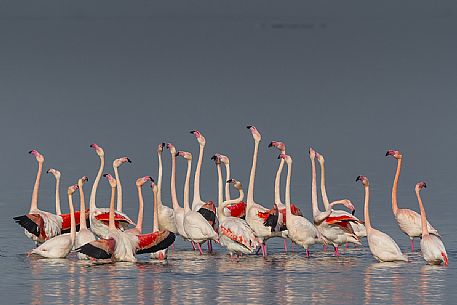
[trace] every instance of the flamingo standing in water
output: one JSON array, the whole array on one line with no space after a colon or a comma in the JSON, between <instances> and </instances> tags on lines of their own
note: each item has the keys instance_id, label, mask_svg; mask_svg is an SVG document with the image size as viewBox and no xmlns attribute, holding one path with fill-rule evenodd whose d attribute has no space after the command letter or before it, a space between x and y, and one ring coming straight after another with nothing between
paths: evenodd
<instances>
[{"instance_id":1,"label":"flamingo standing in water","mask_svg":"<svg viewBox=\"0 0 457 305\"><path fill-rule=\"evenodd\" d=\"M407 257L404 255L402 253L396 242L388 235L378 230L374 229L371 225L369 214L369 182L366 176L358 176L355 181L360 181L364 187L365 193L364 213L365 221L365 225L367 233L367 238L370 250L372 254L377 260L381 262L404 261L408 261Z\"/></svg>"},{"instance_id":2,"label":"flamingo standing in water","mask_svg":"<svg viewBox=\"0 0 457 305\"><path fill-rule=\"evenodd\" d=\"M123 203L122 198L123 200L122 192L122 188L121 184L118 170L119 166L125 163L132 163L130 159L127 157L120 157L122 158L115 159L113 162L113 169L115 174L115 178L117 182L117 201L116 210L120 212L124 211L122 210L123 206L122 205Z\"/></svg>"},{"instance_id":3,"label":"flamingo standing in water","mask_svg":"<svg viewBox=\"0 0 457 305\"><path fill-rule=\"evenodd\" d=\"M76 224L73 205L72 200L72 196L77 189L78 189L78 185L73 185L68 188L68 199L71 218L71 228L70 233L59 235L47 240L42 244L38 247L29 252L29 254L34 254L39 255L46 258L65 258L71 251L73 247L75 241L76 233Z\"/></svg>"},{"instance_id":4,"label":"flamingo standing in water","mask_svg":"<svg viewBox=\"0 0 457 305\"><path fill-rule=\"evenodd\" d=\"M318 243L324 243L320 233L312 223L302 216L292 214L291 202L290 195L290 190L292 167L292 158L288 155L282 153L279 157L287 163L288 168L286 182L286 191L285 195L286 209L286 225L288 233L288 237L295 243L303 247L306 251L306 256L309 257L309 246Z\"/></svg>"},{"instance_id":5,"label":"flamingo standing in water","mask_svg":"<svg viewBox=\"0 0 457 305\"><path fill-rule=\"evenodd\" d=\"M420 242L421 250L424 260L431 265L439 265L443 263L446 267L448 264L448 258L445 247L441 239L437 236L429 233L427 226L426 215L420 195L420 191L424 188L426 188L426 182L420 182L416 184L415 190L419 205L420 209L421 216L422 238Z\"/></svg>"},{"instance_id":6,"label":"flamingo standing in water","mask_svg":"<svg viewBox=\"0 0 457 305\"><path fill-rule=\"evenodd\" d=\"M62 217L42 210L38 209L38 200L40 181L42 173L44 160L44 156L36 150L31 150L29 153L36 157L38 164L38 170L32 194L31 206L28 214L20 216L14 217L15 222L25 229L24 231L26 236L34 240L37 245L41 244L47 240L61 234L62 222Z\"/></svg>"},{"instance_id":7,"label":"flamingo standing in water","mask_svg":"<svg viewBox=\"0 0 457 305\"><path fill-rule=\"evenodd\" d=\"M350 242L361 245L359 238L355 234L352 228L348 222L337 219L333 220L330 216L333 211L332 209L335 204L342 204L352 211L355 209L351 202L347 200L343 200L332 202L324 212L321 212L318 207L317 199L316 174L316 168L315 161L316 153L311 147L309 152L312 168L312 206L314 223L325 240L332 243L334 247L335 255L339 257L339 251L338 249L339 245Z\"/></svg>"},{"instance_id":8,"label":"flamingo standing in water","mask_svg":"<svg viewBox=\"0 0 457 305\"><path fill-rule=\"evenodd\" d=\"M93 183L92 190L90 196L90 222L91 230L98 236L102 238L107 238L110 231L108 227L109 219L109 215L110 209L104 208L96 208L96 194L99 182L101 178L104 168L104 151L101 147L96 144L91 144L90 147L94 149L100 159L100 167L96 177ZM127 228L129 224L134 224L126 214L119 212L114 212L114 223L117 228L121 228L123 229Z\"/></svg>"},{"instance_id":9,"label":"flamingo standing in water","mask_svg":"<svg viewBox=\"0 0 457 305\"><path fill-rule=\"evenodd\" d=\"M94 233L87 228L86 217L85 201L85 197L83 189L83 185L89 180L86 176L84 176L78 180L78 184L80 199L80 226L79 231L76 236L75 245L74 247L77 248L96 239ZM84 260L88 259L88 256L82 253L78 253L78 257L80 260Z\"/></svg>"},{"instance_id":10,"label":"flamingo standing in water","mask_svg":"<svg viewBox=\"0 0 457 305\"><path fill-rule=\"evenodd\" d=\"M397 168L393 184L392 191L392 210L396 220L402 232L409 236L411 245L411 251L414 251L414 237L421 237L422 230L421 227L421 219L420 215L416 212L412 210L408 209L404 209L398 208L397 201L397 194L398 182L401 170L402 159L403 157L400 151L396 150L389 150L386 152L386 156L393 156L397 161ZM429 233L439 236L438 231L432 227L428 221L427 224L427 228Z\"/></svg>"},{"instance_id":11,"label":"flamingo standing in water","mask_svg":"<svg viewBox=\"0 0 457 305\"><path fill-rule=\"evenodd\" d=\"M96 259L110 259L113 261L136 262L136 258L135 255L138 244L138 238L134 235L118 230L115 224L114 199L116 191L116 180L109 174L102 175L107 178L111 187L111 195L109 213L109 220L107 237L106 239L102 238L88 243L76 249L76 251L87 255Z\"/></svg>"},{"instance_id":12,"label":"flamingo standing in water","mask_svg":"<svg viewBox=\"0 0 457 305\"><path fill-rule=\"evenodd\" d=\"M163 148L165 147L165 143L159 144L157 149L158 159L158 179L157 186L158 190L157 197L158 215L157 216L158 230L164 230L169 231L177 234L177 228L176 226L174 210L163 204L161 195L162 183L162 170L163 172L162 163L162 156Z\"/></svg>"}]
</instances>

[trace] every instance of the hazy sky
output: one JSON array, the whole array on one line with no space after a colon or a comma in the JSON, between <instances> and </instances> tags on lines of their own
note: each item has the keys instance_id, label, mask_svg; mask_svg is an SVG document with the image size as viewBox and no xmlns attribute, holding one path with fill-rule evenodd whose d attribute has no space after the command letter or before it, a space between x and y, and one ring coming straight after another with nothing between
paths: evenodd
<instances>
[{"instance_id":1,"label":"hazy sky","mask_svg":"<svg viewBox=\"0 0 457 305\"><path fill-rule=\"evenodd\" d=\"M96 142L106 150L107 172L113 159L127 154L135 162L121 168L125 192L127 210L136 213L135 178L145 175L156 176L155 146L162 141L171 142L179 149L191 151L197 160L199 146L189 131L196 128L206 136L207 146L202 176L202 199L216 199L216 171L209 159L214 152L228 154L232 160L232 173L247 187L253 140L245 125L256 125L263 137L259 160L256 199L267 206L271 205L278 152L266 148L270 140L283 140L294 160L293 198L304 207L309 205L309 162L306 149L311 146L323 153L327 160L329 189L332 198L350 197L361 206L361 187L352 182L358 174L365 174L370 178L378 200L386 203L395 167L394 161L383 157L387 148L398 148L405 154L405 170L402 176L400 194L412 199L404 204L416 208L412 190L417 180L426 180L432 188L424 195L431 200L440 194L442 200L452 201L456 167L457 61L456 2L409 1L399 5L398 1L366 2L290 1L287 6L282 0L266 6L265 1L166 1L95 1L15 1L0 2L0 99L2 107L0 113L2 188L1 205L14 206L9 213L16 215L28 209L37 163L26 153L35 147L46 156L45 166L61 169L65 187L84 174L94 179L98 166L98 158L89 148L90 143ZM53 178L43 176L41 206L51 209L53 200ZM168 199L169 155L165 152L165 195ZM181 159L178 163L181 187L185 164ZM108 186L101 183L100 198L106 198ZM348 185L346 192L334 191L340 185ZM444 214L449 205L443 205L440 211Z\"/></svg>"}]
</instances>

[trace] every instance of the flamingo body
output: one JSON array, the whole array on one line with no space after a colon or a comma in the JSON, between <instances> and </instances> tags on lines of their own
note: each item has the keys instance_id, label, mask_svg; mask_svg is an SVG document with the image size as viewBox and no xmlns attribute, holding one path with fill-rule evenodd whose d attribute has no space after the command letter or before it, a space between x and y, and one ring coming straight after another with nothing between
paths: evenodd
<instances>
[{"instance_id":1,"label":"flamingo body","mask_svg":"<svg viewBox=\"0 0 457 305\"><path fill-rule=\"evenodd\" d=\"M87 229L81 229L76 235L75 244L74 248L76 249L86 244L96 240L96 238L92 231L91 231ZM82 253L78 253L78 259L83 260L88 259L88 256Z\"/></svg>"},{"instance_id":2,"label":"flamingo body","mask_svg":"<svg viewBox=\"0 0 457 305\"><path fill-rule=\"evenodd\" d=\"M239 254L239 253L248 254L252 254L259 244L253 231L245 221L239 218L233 217L226 217L221 223L219 228L221 245L225 246L228 250L231 255L234 253Z\"/></svg>"},{"instance_id":3,"label":"flamingo body","mask_svg":"<svg viewBox=\"0 0 457 305\"><path fill-rule=\"evenodd\" d=\"M26 236L30 238L39 244L43 243L45 241L61 234L62 220L60 216L47 212L43 211L37 209L28 214L20 216L14 217L15 222L25 229Z\"/></svg>"},{"instance_id":4,"label":"flamingo body","mask_svg":"<svg viewBox=\"0 0 457 305\"><path fill-rule=\"evenodd\" d=\"M403 255L399 247L395 241L388 235L378 230L371 228L368 233L367 238L370 250L373 255L377 260L381 262L404 261L408 261L407 256Z\"/></svg>"},{"instance_id":5,"label":"flamingo body","mask_svg":"<svg viewBox=\"0 0 457 305\"><path fill-rule=\"evenodd\" d=\"M412 210L408 209L398 209L395 215L396 220L400 227L401 231L408 235L411 240L415 237L422 237L421 222L421 215L416 212ZM427 228L429 233L439 236L438 231L432 227L430 223L427 220Z\"/></svg>"},{"instance_id":6,"label":"flamingo body","mask_svg":"<svg viewBox=\"0 0 457 305\"><path fill-rule=\"evenodd\" d=\"M448 264L448 257L443 243L440 238L431 234L429 234L422 237L420 244L423 257L428 264L434 265L438 265L443 264L447 266Z\"/></svg>"},{"instance_id":7,"label":"flamingo body","mask_svg":"<svg viewBox=\"0 0 457 305\"><path fill-rule=\"evenodd\" d=\"M240 203L235 203L224 207L224 214L225 216L229 216L241 218L245 218L246 212L246 203L244 202L238 202Z\"/></svg>"},{"instance_id":8,"label":"flamingo body","mask_svg":"<svg viewBox=\"0 0 457 305\"><path fill-rule=\"evenodd\" d=\"M158 231L152 233L137 235L138 243L136 253L138 254L159 252L166 249L174 243L176 236L174 233L167 231ZM158 255L160 256L160 252Z\"/></svg>"},{"instance_id":9,"label":"flamingo body","mask_svg":"<svg viewBox=\"0 0 457 305\"><path fill-rule=\"evenodd\" d=\"M162 230L171 231L169 232L177 233L178 231L176 223L175 214L174 210L168 207L161 204L161 205L158 206L158 215L159 229Z\"/></svg>"},{"instance_id":10,"label":"flamingo body","mask_svg":"<svg viewBox=\"0 0 457 305\"><path fill-rule=\"evenodd\" d=\"M217 240L218 235L213 228L208 222L200 213L190 210L185 213L184 218L183 224L187 237L191 240L195 242L200 243L204 242L208 240Z\"/></svg>"},{"instance_id":11,"label":"flamingo body","mask_svg":"<svg viewBox=\"0 0 457 305\"><path fill-rule=\"evenodd\" d=\"M31 251L32 254L36 254L46 258L65 258L69 254L73 247L73 243L71 239L71 233L67 233L65 234L59 235L47 240L42 244L36 248Z\"/></svg>"}]
</instances>

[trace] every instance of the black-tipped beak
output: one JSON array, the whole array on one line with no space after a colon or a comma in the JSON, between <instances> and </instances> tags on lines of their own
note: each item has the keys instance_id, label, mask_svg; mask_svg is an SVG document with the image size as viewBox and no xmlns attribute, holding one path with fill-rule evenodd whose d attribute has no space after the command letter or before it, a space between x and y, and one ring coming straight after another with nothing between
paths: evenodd
<instances>
[{"instance_id":1,"label":"black-tipped beak","mask_svg":"<svg viewBox=\"0 0 457 305\"><path fill-rule=\"evenodd\" d=\"M32 154L33 151L32 150L27 153Z\"/></svg>"},{"instance_id":2,"label":"black-tipped beak","mask_svg":"<svg viewBox=\"0 0 457 305\"><path fill-rule=\"evenodd\" d=\"M385 156L389 156L390 155L388 150L385 155Z\"/></svg>"},{"instance_id":3,"label":"black-tipped beak","mask_svg":"<svg viewBox=\"0 0 457 305\"><path fill-rule=\"evenodd\" d=\"M162 144L161 142L162 148L166 146L167 145L163 142Z\"/></svg>"},{"instance_id":4,"label":"black-tipped beak","mask_svg":"<svg viewBox=\"0 0 457 305\"><path fill-rule=\"evenodd\" d=\"M273 142L270 142L268 146L269 148L273 146Z\"/></svg>"},{"instance_id":5,"label":"black-tipped beak","mask_svg":"<svg viewBox=\"0 0 457 305\"><path fill-rule=\"evenodd\" d=\"M250 125L246 126L247 129L251 129L252 127L252 125Z\"/></svg>"},{"instance_id":6,"label":"black-tipped beak","mask_svg":"<svg viewBox=\"0 0 457 305\"><path fill-rule=\"evenodd\" d=\"M147 177L152 181L150 182L154 182L154 180L151 176Z\"/></svg>"},{"instance_id":7,"label":"black-tipped beak","mask_svg":"<svg viewBox=\"0 0 457 305\"><path fill-rule=\"evenodd\" d=\"M232 183L233 181L233 179L230 179L225 182L227 183Z\"/></svg>"},{"instance_id":8,"label":"black-tipped beak","mask_svg":"<svg viewBox=\"0 0 457 305\"><path fill-rule=\"evenodd\" d=\"M46 172L46 173L50 173L50 169L49 168Z\"/></svg>"},{"instance_id":9,"label":"black-tipped beak","mask_svg":"<svg viewBox=\"0 0 457 305\"><path fill-rule=\"evenodd\" d=\"M281 155L278 155L277 159L281 159Z\"/></svg>"},{"instance_id":10,"label":"black-tipped beak","mask_svg":"<svg viewBox=\"0 0 457 305\"><path fill-rule=\"evenodd\" d=\"M179 156L179 152L176 152L175 156Z\"/></svg>"},{"instance_id":11,"label":"black-tipped beak","mask_svg":"<svg viewBox=\"0 0 457 305\"><path fill-rule=\"evenodd\" d=\"M106 173L102 175L104 176L102 177L107 177L109 175Z\"/></svg>"},{"instance_id":12,"label":"black-tipped beak","mask_svg":"<svg viewBox=\"0 0 457 305\"><path fill-rule=\"evenodd\" d=\"M355 215L355 209L350 213L353 215Z\"/></svg>"},{"instance_id":13,"label":"black-tipped beak","mask_svg":"<svg viewBox=\"0 0 457 305\"><path fill-rule=\"evenodd\" d=\"M358 176L355 181L357 182L357 181L361 180L361 176Z\"/></svg>"},{"instance_id":14,"label":"black-tipped beak","mask_svg":"<svg viewBox=\"0 0 457 305\"><path fill-rule=\"evenodd\" d=\"M127 162L130 163L132 163L131 159L127 158Z\"/></svg>"},{"instance_id":15,"label":"black-tipped beak","mask_svg":"<svg viewBox=\"0 0 457 305\"><path fill-rule=\"evenodd\" d=\"M216 160L216 156L214 154L211 158L211 160Z\"/></svg>"},{"instance_id":16,"label":"black-tipped beak","mask_svg":"<svg viewBox=\"0 0 457 305\"><path fill-rule=\"evenodd\" d=\"M193 134L197 131L195 130L190 131L191 134Z\"/></svg>"},{"instance_id":17,"label":"black-tipped beak","mask_svg":"<svg viewBox=\"0 0 457 305\"><path fill-rule=\"evenodd\" d=\"M425 189L427 187L426 183L424 183L423 186Z\"/></svg>"}]
</instances>

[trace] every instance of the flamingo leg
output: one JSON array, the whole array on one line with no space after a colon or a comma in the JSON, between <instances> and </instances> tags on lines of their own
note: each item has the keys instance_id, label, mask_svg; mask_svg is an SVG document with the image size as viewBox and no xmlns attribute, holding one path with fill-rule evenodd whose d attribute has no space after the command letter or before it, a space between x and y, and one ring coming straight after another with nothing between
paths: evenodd
<instances>
[{"instance_id":1,"label":"flamingo leg","mask_svg":"<svg viewBox=\"0 0 457 305\"><path fill-rule=\"evenodd\" d=\"M197 250L197 249L194 242L192 241L191 240L192 247L194 251Z\"/></svg>"},{"instance_id":2,"label":"flamingo leg","mask_svg":"<svg viewBox=\"0 0 457 305\"><path fill-rule=\"evenodd\" d=\"M309 258L310 256L310 254L309 249L306 249L306 257Z\"/></svg>"},{"instance_id":3,"label":"flamingo leg","mask_svg":"<svg viewBox=\"0 0 457 305\"><path fill-rule=\"evenodd\" d=\"M294 244L292 241L291 246L291 252L294 252Z\"/></svg>"},{"instance_id":4,"label":"flamingo leg","mask_svg":"<svg viewBox=\"0 0 457 305\"><path fill-rule=\"evenodd\" d=\"M172 249L174 252L175 249L174 242L172 245Z\"/></svg>"},{"instance_id":5,"label":"flamingo leg","mask_svg":"<svg viewBox=\"0 0 457 305\"><path fill-rule=\"evenodd\" d=\"M256 253L257 256L262 248L262 252L263 254L263 249L261 245L260 245L257 250Z\"/></svg>"},{"instance_id":6,"label":"flamingo leg","mask_svg":"<svg viewBox=\"0 0 457 305\"><path fill-rule=\"evenodd\" d=\"M207 243L208 248L208 252L211 253L212 251L212 245L211 240L208 240Z\"/></svg>"},{"instance_id":7,"label":"flamingo leg","mask_svg":"<svg viewBox=\"0 0 457 305\"><path fill-rule=\"evenodd\" d=\"M284 251L287 252L288 251L287 248L287 242L285 238L284 241Z\"/></svg>"},{"instance_id":8,"label":"flamingo leg","mask_svg":"<svg viewBox=\"0 0 457 305\"><path fill-rule=\"evenodd\" d=\"M410 239L411 247L411 251L414 252L414 240L412 239Z\"/></svg>"},{"instance_id":9,"label":"flamingo leg","mask_svg":"<svg viewBox=\"0 0 457 305\"><path fill-rule=\"evenodd\" d=\"M345 248L348 249L349 247L349 243L346 243Z\"/></svg>"},{"instance_id":10,"label":"flamingo leg","mask_svg":"<svg viewBox=\"0 0 457 305\"><path fill-rule=\"evenodd\" d=\"M339 251L337 246L334 246L335 256L340 256Z\"/></svg>"},{"instance_id":11,"label":"flamingo leg","mask_svg":"<svg viewBox=\"0 0 457 305\"><path fill-rule=\"evenodd\" d=\"M196 244L199 250L201 256L202 254L203 256L203 252L199 243L197 242Z\"/></svg>"},{"instance_id":12,"label":"flamingo leg","mask_svg":"<svg viewBox=\"0 0 457 305\"><path fill-rule=\"evenodd\" d=\"M327 245L323 245L323 251L326 252L327 250Z\"/></svg>"}]
</instances>

